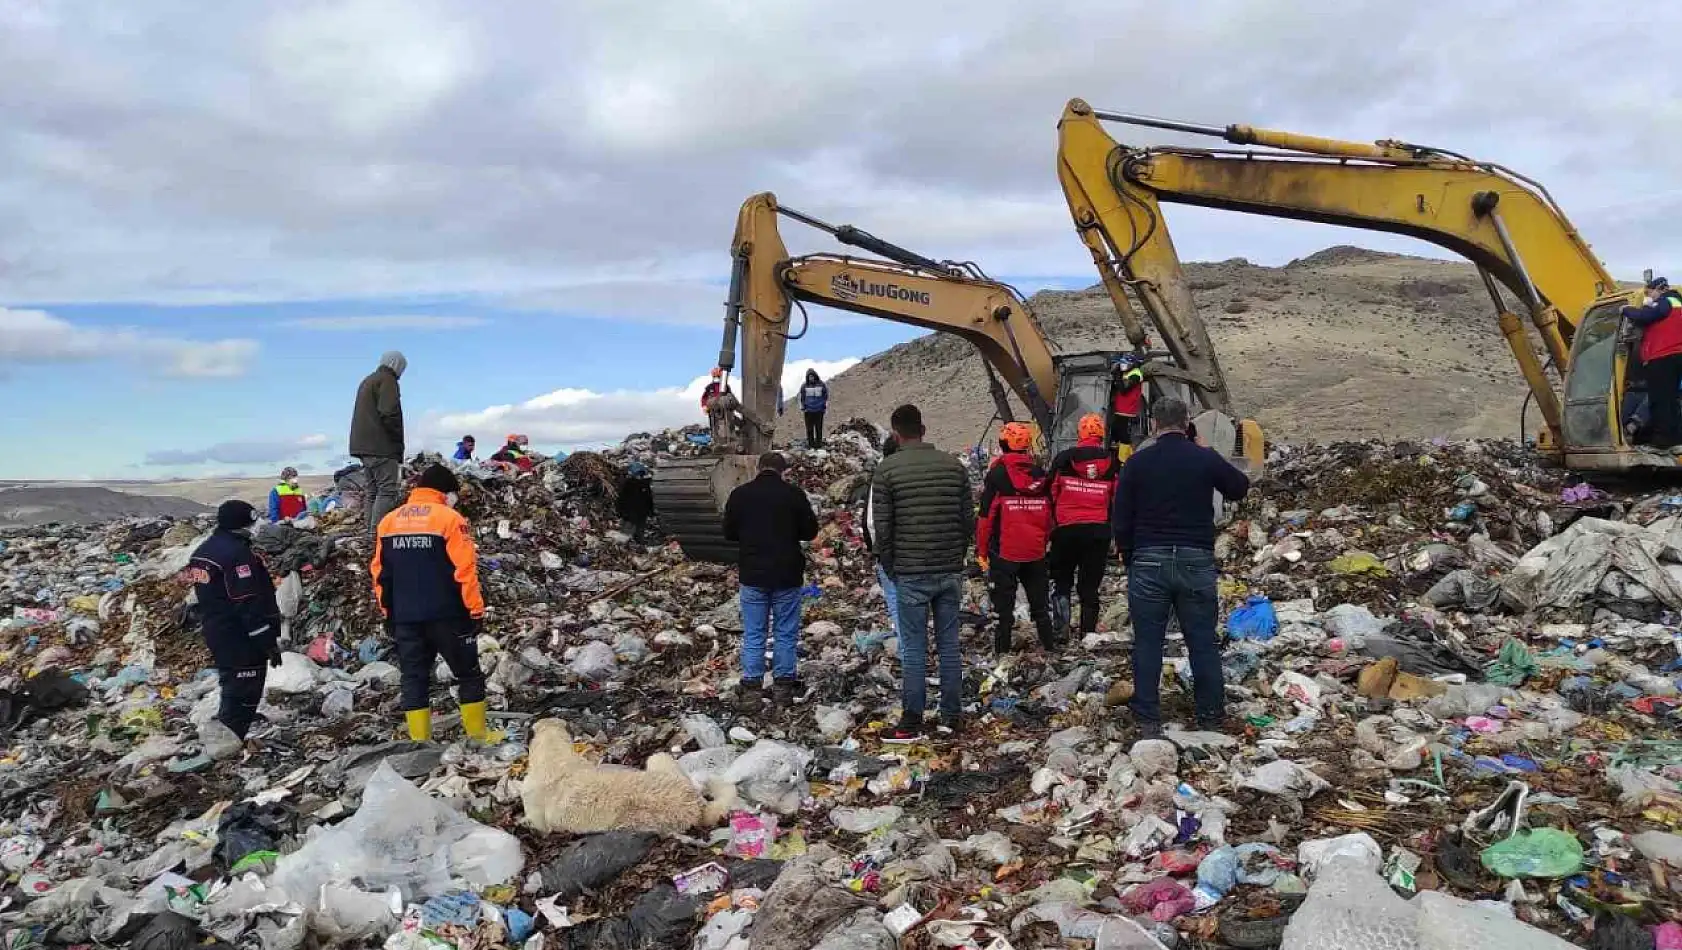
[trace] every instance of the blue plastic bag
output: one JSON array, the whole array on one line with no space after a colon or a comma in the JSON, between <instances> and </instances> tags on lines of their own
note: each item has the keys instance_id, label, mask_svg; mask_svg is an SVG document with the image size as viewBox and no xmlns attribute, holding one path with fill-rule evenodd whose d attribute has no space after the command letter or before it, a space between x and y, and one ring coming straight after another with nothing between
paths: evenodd
<instances>
[{"instance_id":1,"label":"blue plastic bag","mask_svg":"<svg viewBox=\"0 0 1682 950\"><path fill-rule=\"evenodd\" d=\"M1248 598L1244 605L1232 611L1227 620L1227 631L1232 640L1269 641L1277 634L1278 623L1274 607L1266 596L1255 595Z\"/></svg>"}]
</instances>

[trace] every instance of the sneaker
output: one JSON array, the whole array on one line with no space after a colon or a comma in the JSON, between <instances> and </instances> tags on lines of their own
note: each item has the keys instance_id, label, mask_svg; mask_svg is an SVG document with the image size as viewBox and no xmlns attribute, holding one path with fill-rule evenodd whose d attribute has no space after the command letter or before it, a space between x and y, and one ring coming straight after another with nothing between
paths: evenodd
<instances>
[{"instance_id":1,"label":"sneaker","mask_svg":"<svg viewBox=\"0 0 1682 950\"><path fill-rule=\"evenodd\" d=\"M949 738L957 736L962 731L962 724L961 717L957 715L941 715L936 731L944 737Z\"/></svg>"},{"instance_id":2,"label":"sneaker","mask_svg":"<svg viewBox=\"0 0 1682 950\"><path fill-rule=\"evenodd\" d=\"M922 717L902 716L898 725L881 740L887 744L908 745L920 741L924 738L924 725Z\"/></svg>"},{"instance_id":3,"label":"sneaker","mask_svg":"<svg viewBox=\"0 0 1682 950\"><path fill-rule=\"evenodd\" d=\"M740 687L735 700L735 709L739 714L750 715L759 713L763 706L765 690L762 683L751 683L743 682Z\"/></svg>"}]
</instances>

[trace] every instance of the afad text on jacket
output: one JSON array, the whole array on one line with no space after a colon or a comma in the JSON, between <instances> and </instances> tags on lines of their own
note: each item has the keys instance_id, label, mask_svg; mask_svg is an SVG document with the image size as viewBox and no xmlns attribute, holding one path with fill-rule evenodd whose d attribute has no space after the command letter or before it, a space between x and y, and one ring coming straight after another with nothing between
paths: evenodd
<instances>
[{"instance_id":1,"label":"afad text on jacket","mask_svg":"<svg viewBox=\"0 0 1682 950\"><path fill-rule=\"evenodd\" d=\"M990 469L984 481L977 532L977 552L1021 564L1044 559L1052 525L1052 504L1049 481L1044 472L1026 452L1005 452Z\"/></svg>"}]
</instances>

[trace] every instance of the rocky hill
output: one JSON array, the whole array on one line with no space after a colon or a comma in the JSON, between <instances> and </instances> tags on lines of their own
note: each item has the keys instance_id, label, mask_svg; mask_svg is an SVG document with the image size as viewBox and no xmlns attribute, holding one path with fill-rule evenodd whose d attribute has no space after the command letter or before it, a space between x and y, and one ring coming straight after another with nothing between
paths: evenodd
<instances>
[{"instance_id":1,"label":"rocky hill","mask_svg":"<svg viewBox=\"0 0 1682 950\"><path fill-rule=\"evenodd\" d=\"M184 498L147 495L116 491L101 487L56 484L19 487L0 489L0 529L56 523L90 524L131 517L187 517L210 511L206 506Z\"/></svg>"},{"instance_id":2,"label":"rocky hill","mask_svg":"<svg viewBox=\"0 0 1682 950\"><path fill-rule=\"evenodd\" d=\"M1371 437L1400 438L1517 436L1524 385L1498 328L1493 307L1471 265L1336 246L1278 268L1258 266L1242 259L1185 265L1200 311L1208 322L1241 412L1259 419L1271 439L1301 442ZM952 336L931 334L875 355L832 381L831 420L857 416L884 423L895 405L911 401L923 408L932 440L948 446L974 442L993 413L980 358L972 346ZM1108 297L1096 286L1080 292L1038 292L1030 303L1056 347L1067 352L1116 347L1125 338ZM798 416L788 415L781 436L799 438ZM1532 411L1531 433L1539 421Z\"/></svg>"}]
</instances>

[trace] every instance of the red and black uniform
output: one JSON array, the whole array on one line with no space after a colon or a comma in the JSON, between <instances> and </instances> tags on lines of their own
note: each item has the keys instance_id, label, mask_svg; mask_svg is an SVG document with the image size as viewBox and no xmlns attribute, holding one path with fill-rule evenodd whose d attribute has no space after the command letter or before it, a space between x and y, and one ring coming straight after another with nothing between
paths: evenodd
<instances>
[{"instance_id":1,"label":"red and black uniform","mask_svg":"<svg viewBox=\"0 0 1682 950\"><path fill-rule=\"evenodd\" d=\"M1046 549L1052 525L1052 507L1047 476L1027 452L1007 451L996 461L984 479L977 530L977 552L988 559L993 606L997 621L994 643L996 653L1011 650L1017 586L1019 582L1028 598L1029 612L1043 645L1052 649L1057 643L1049 611L1049 573L1046 561Z\"/></svg>"},{"instance_id":2,"label":"red and black uniform","mask_svg":"<svg viewBox=\"0 0 1682 950\"><path fill-rule=\"evenodd\" d=\"M1060 619L1068 619L1072 587L1078 596L1080 605L1080 630L1083 634L1095 632L1099 613L1099 592L1112 545L1111 512L1120 465L1116 456L1100 439L1088 438L1059 454L1052 465L1050 474L1055 526L1051 536L1050 566L1054 603Z\"/></svg>"},{"instance_id":3,"label":"red and black uniform","mask_svg":"<svg viewBox=\"0 0 1682 950\"><path fill-rule=\"evenodd\" d=\"M477 657L477 628L485 607L477 571L476 549L465 518L449 506L442 491L416 487L405 502L386 516L378 526L375 553L369 569L381 611L389 622L400 664L402 702L405 712L428 709L432 667L439 656L443 657L457 681L460 704L484 702L486 682Z\"/></svg>"},{"instance_id":4,"label":"red and black uniform","mask_svg":"<svg viewBox=\"0 0 1682 950\"><path fill-rule=\"evenodd\" d=\"M1115 445L1133 444L1141 433L1140 423L1143 413L1144 375L1141 370L1134 368L1114 376L1110 426L1110 439Z\"/></svg>"},{"instance_id":5,"label":"red and black uniform","mask_svg":"<svg viewBox=\"0 0 1682 950\"><path fill-rule=\"evenodd\" d=\"M1666 286L1660 289L1652 303L1642 307L1625 307L1621 314L1644 329L1638 354L1641 362L1640 372L1647 386L1651 421L1647 442L1662 449L1669 449L1682 442L1682 415L1679 411L1676 395L1682 380L1682 295Z\"/></svg>"}]
</instances>

